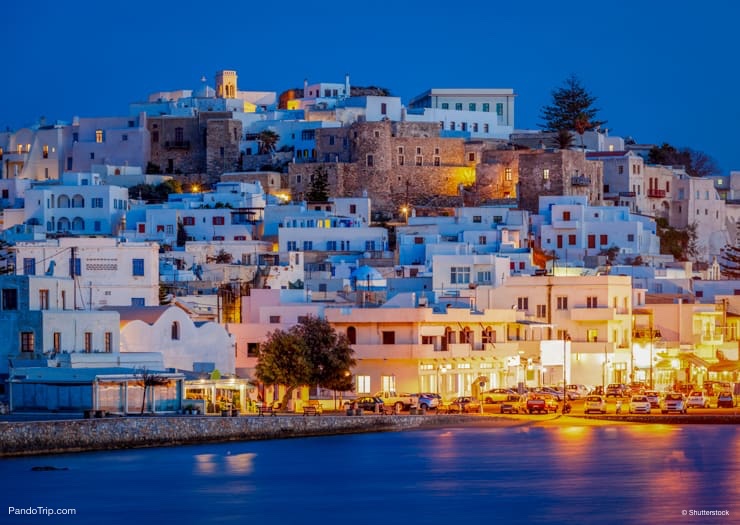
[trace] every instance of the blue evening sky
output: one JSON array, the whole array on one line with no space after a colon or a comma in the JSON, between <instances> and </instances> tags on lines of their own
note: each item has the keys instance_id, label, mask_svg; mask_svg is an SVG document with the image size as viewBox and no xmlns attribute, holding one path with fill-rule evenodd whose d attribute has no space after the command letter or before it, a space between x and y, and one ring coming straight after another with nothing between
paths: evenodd
<instances>
[{"instance_id":1,"label":"blue evening sky","mask_svg":"<svg viewBox=\"0 0 740 525\"><path fill-rule=\"evenodd\" d=\"M15 129L32 124L42 115L49 121L70 121L73 116L126 116L129 102L143 100L154 91L197 88L204 74L212 87L217 69L236 69L239 90L280 91L314 81L342 82L349 72L352 85L374 85L388 88L405 102L430 87L485 88L514 88L516 95L516 128L537 128L542 106L549 103L551 91L573 72L598 100L596 104L612 135L631 136L639 143L669 143L701 150L715 158L723 171L740 170L740 148L737 141L740 118L737 24L740 20L740 3L730 0L653 0L609 2L521 1L478 0L447 2L441 0L256 1L217 2L182 0L178 2L143 1L29 0L7 2L0 18L0 36L4 44L0 90L0 129Z\"/></svg>"}]
</instances>

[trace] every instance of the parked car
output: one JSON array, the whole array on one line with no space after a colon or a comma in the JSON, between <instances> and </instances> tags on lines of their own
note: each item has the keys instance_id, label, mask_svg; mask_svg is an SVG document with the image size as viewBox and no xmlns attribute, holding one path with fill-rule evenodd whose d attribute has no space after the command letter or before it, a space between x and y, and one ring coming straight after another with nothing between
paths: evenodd
<instances>
[{"instance_id":1,"label":"parked car","mask_svg":"<svg viewBox=\"0 0 740 525\"><path fill-rule=\"evenodd\" d=\"M644 392L644 394L650 402L652 408L660 408L660 395L657 391L649 390Z\"/></svg>"},{"instance_id":2,"label":"parked car","mask_svg":"<svg viewBox=\"0 0 740 525\"><path fill-rule=\"evenodd\" d=\"M645 395L635 395L631 397L629 408L629 414L637 413L641 413L650 414L651 410L651 403Z\"/></svg>"},{"instance_id":3,"label":"parked car","mask_svg":"<svg viewBox=\"0 0 740 525\"><path fill-rule=\"evenodd\" d=\"M355 403L356 403L357 408L368 411L373 412L377 403L378 409L382 411L384 407L384 404L382 399L378 397L370 396L365 396L363 397L359 397L353 400L349 400L344 403L346 408L353 408Z\"/></svg>"},{"instance_id":4,"label":"parked car","mask_svg":"<svg viewBox=\"0 0 740 525\"><path fill-rule=\"evenodd\" d=\"M630 393L633 395L643 395L647 388L647 384L643 382L633 382L629 384Z\"/></svg>"},{"instance_id":5,"label":"parked car","mask_svg":"<svg viewBox=\"0 0 740 525\"><path fill-rule=\"evenodd\" d=\"M454 399L445 405L448 412L469 413L478 412L481 405L479 401L470 396L462 396Z\"/></svg>"},{"instance_id":6,"label":"parked car","mask_svg":"<svg viewBox=\"0 0 740 525\"><path fill-rule=\"evenodd\" d=\"M736 405L735 398L733 395L732 391L728 390L723 390L718 394L717 399L717 408L734 408Z\"/></svg>"},{"instance_id":7,"label":"parked car","mask_svg":"<svg viewBox=\"0 0 740 525\"><path fill-rule=\"evenodd\" d=\"M625 397L629 395L629 388L624 384L619 384L610 384L607 386L605 395L608 399L608 397Z\"/></svg>"},{"instance_id":8,"label":"parked car","mask_svg":"<svg viewBox=\"0 0 740 525\"><path fill-rule=\"evenodd\" d=\"M597 395L589 395L585 397L584 406L584 413L588 414L592 412L597 412L602 414L606 414L607 408L606 400L603 396Z\"/></svg>"},{"instance_id":9,"label":"parked car","mask_svg":"<svg viewBox=\"0 0 740 525\"><path fill-rule=\"evenodd\" d=\"M424 393L419 393L417 394L412 394L417 400L417 404L418 408L427 410L431 410L439 408L440 399L432 394Z\"/></svg>"},{"instance_id":10,"label":"parked car","mask_svg":"<svg viewBox=\"0 0 740 525\"><path fill-rule=\"evenodd\" d=\"M679 392L668 392L662 401L661 407L661 411L664 415L670 412L678 412L683 414L687 414L686 402L683 394Z\"/></svg>"},{"instance_id":11,"label":"parked car","mask_svg":"<svg viewBox=\"0 0 740 525\"><path fill-rule=\"evenodd\" d=\"M541 413L556 412L561 404L556 397L549 394L537 393L528 396L526 403L526 411L531 414L535 412Z\"/></svg>"},{"instance_id":12,"label":"parked car","mask_svg":"<svg viewBox=\"0 0 740 525\"><path fill-rule=\"evenodd\" d=\"M688 395L686 404L688 408L710 408L710 402L709 397L702 391L698 390L694 390Z\"/></svg>"},{"instance_id":13,"label":"parked car","mask_svg":"<svg viewBox=\"0 0 740 525\"><path fill-rule=\"evenodd\" d=\"M573 394L574 394L576 399L580 399L587 396L589 392L589 388L585 385L577 384L572 384L567 386L568 391Z\"/></svg>"},{"instance_id":14,"label":"parked car","mask_svg":"<svg viewBox=\"0 0 740 525\"><path fill-rule=\"evenodd\" d=\"M510 396L517 393L512 390L505 388L495 388L481 393L480 397L482 401L488 404L496 403L500 403L509 399L509 395Z\"/></svg>"}]
</instances>

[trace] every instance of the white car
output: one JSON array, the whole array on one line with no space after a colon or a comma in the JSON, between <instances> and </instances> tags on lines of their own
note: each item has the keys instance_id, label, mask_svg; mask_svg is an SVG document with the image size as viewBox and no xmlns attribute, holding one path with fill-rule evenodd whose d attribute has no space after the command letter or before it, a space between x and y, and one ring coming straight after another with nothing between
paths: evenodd
<instances>
[{"instance_id":1,"label":"white car","mask_svg":"<svg viewBox=\"0 0 740 525\"><path fill-rule=\"evenodd\" d=\"M688 396L686 404L688 408L709 408L710 404L710 398L704 392L700 391L692 391Z\"/></svg>"},{"instance_id":2,"label":"white car","mask_svg":"<svg viewBox=\"0 0 740 525\"><path fill-rule=\"evenodd\" d=\"M629 408L629 414L637 413L641 413L650 414L651 410L651 403L647 396L643 395L637 395L631 397Z\"/></svg>"},{"instance_id":3,"label":"white car","mask_svg":"<svg viewBox=\"0 0 740 525\"><path fill-rule=\"evenodd\" d=\"M584 406L584 413L587 414L593 412L597 412L602 414L606 414L606 407L607 407L605 398L603 396L595 395L589 395L585 397Z\"/></svg>"}]
</instances>

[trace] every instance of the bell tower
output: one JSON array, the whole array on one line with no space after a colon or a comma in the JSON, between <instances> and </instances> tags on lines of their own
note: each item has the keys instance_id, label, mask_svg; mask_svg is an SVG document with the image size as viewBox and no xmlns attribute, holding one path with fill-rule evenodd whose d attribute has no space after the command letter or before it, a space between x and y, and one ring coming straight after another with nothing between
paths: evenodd
<instances>
[{"instance_id":1,"label":"bell tower","mask_svg":"<svg viewBox=\"0 0 740 525\"><path fill-rule=\"evenodd\" d=\"M219 98L236 98L237 90L237 76L236 71L228 70L221 70L216 73L216 96Z\"/></svg>"}]
</instances>

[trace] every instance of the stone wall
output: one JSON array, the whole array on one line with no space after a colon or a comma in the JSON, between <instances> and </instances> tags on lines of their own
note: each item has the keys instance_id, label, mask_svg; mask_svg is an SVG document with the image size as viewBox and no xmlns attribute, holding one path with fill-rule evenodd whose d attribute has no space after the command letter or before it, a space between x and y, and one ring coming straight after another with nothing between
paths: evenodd
<instances>
[{"instance_id":1,"label":"stone wall","mask_svg":"<svg viewBox=\"0 0 740 525\"><path fill-rule=\"evenodd\" d=\"M345 416L327 416L309 417L292 415L258 417L254 416L224 417L190 416L155 417L136 417L30 422L12 422L0 423L0 456L14 456L145 447L164 446L192 443L254 440L364 432L393 431L442 424L460 423L479 419L468 416L453 415Z\"/></svg>"}]
</instances>

